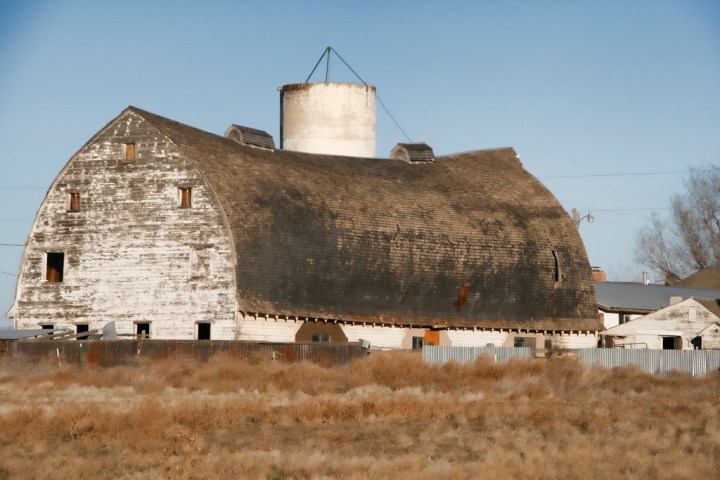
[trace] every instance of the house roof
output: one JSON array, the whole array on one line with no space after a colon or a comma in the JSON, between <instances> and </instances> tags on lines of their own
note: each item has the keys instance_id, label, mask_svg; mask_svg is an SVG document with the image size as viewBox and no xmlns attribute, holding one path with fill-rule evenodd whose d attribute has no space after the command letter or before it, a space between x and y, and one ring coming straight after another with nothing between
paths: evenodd
<instances>
[{"instance_id":1,"label":"house roof","mask_svg":"<svg viewBox=\"0 0 720 480\"><path fill-rule=\"evenodd\" d=\"M707 288L720 289L720 268L704 268L676 283L677 286L693 288Z\"/></svg>"},{"instance_id":2,"label":"house roof","mask_svg":"<svg viewBox=\"0 0 720 480\"><path fill-rule=\"evenodd\" d=\"M599 308L606 311L616 311L646 313L656 311L669 305L671 297L681 297L685 299L692 297L699 298L720 299L720 289L706 289L659 285L645 285L640 283L620 282L595 282L597 301Z\"/></svg>"},{"instance_id":3,"label":"house roof","mask_svg":"<svg viewBox=\"0 0 720 480\"><path fill-rule=\"evenodd\" d=\"M436 157L435 163L409 164L403 160L349 157L252 148L130 106L127 111L135 112L166 135L203 172L227 216L235 244L237 260L236 275L239 307L242 311L306 317L411 325L525 328L556 330L602 330L596 311L591 271L577 228L553 195L533 176L524 169L512 147ZM561 270L562 282L555 282L555 269Z\"/></svg>"},{"instance_id":4,"label":"house roof","mask_svg":"<svg viewBox=\"0 0 720 480\"><path fill-rule=\"evenodd\" d=\"M720 299L708 299L696 298L695 300L706 308L719 318L720 318Z\"/></svg>"}]
</instances>

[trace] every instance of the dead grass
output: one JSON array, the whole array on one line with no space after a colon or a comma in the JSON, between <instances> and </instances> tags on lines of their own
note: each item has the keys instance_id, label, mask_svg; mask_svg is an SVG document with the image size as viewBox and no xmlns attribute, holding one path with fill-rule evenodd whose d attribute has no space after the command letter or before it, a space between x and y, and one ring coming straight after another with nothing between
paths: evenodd
<instances>
[{"instance_id":1,"label":"dead grass","mask_svg":"<svg viewBox=\"0 0 720 480\"><path fill-rule=\"evenodd\" d=\"M718 478L720 470L720 374L694 379L678 374L664 377L648 375L635 368L609 370L582 368L572 361L513 361L503 366L483 357L475 365L424 366L416 353L377 354L341 368L324 368L309 364L287 364L258 361L242 362L218 356L205 365L188 362L159 362L138 367L78 370L49 364L32 365L0 364L0 478L277 478L290 479L321 478L541 478Z\"/></svg>"}]
</instances>

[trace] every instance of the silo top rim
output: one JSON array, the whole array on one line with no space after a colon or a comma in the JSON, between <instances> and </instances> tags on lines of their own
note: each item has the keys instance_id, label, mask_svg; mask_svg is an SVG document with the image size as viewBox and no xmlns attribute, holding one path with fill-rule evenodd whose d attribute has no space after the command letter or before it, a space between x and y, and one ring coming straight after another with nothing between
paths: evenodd
<instances>
[{"instance_id":1,"label":"silo top rim","mask_svg":"<svg viewBox=\"0 0 720 480\"><path fill-rule=\"evenodd\" d=\"M365 87L371 90L376 90L375 86L371 84L356 83L346 82L306 82L304 83L296 83L283 85L283 86L278 88L279 91L294 91L307 89L313 86L325 85L330 86L346 86Z\"/></svg>"}]
</instances>

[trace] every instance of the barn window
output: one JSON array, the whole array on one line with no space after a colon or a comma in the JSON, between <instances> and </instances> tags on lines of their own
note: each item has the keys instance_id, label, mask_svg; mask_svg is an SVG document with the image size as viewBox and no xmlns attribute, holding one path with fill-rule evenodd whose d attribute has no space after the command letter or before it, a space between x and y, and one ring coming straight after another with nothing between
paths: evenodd
<instances>
[{"instance_id":1,"label":"barn window","mask_svg":"<svg viewBox=\"0 0 720 480\"><path fill-rule=\"evenodd\" d=\"M189 187L182 187L178 189L178 193L179 207L182 208L190 208L192 204L192 189Z\"/></svg>"},{"instance_id":2,"label":"barn window","mask_svg":"<svg viewBox=\"0 0 720 480\"><path fill-rule=\"evenodd\" d=\"M552 250L553 260L553 274L554 286L557 287L561 283L562 279L562 275L560 258L558 253L556 250Z\"/></svg>"},{"instance_id":3,"label":"barn window","mask_svg":"<svg viewBox=\"0 0 720 480\"><path fill-rule=\"evenodd\" d=\"M80 193L76 192L72 192L68 194L68 200L67 211L72 212L76 212L80 211Z\"/></svg>"},{"instance_id":4,"label":"barn window","mask_svg":"<svg viewBox=\"0 0 720 480\"><path fill-rule=\"evenodd\" d=\"M211 276L212 268L213 252L209 249L205 248L190 248L190 278L200 278Z\"/></svg>"},{"instance_id":5,"label":"barn window","mask_svg":"<svg viewBox=\"0 0 720 480\"><path fill-rule=\"evenodd\" d=\"M420 349L423 347L424 337L422 336L413 336L412 339L412 348L415 349Z\"/></svg>"},{"instance_id":6,"label":"barn window","mask_svg":"<svg viewBox=\"0 0 720 480\"><path fill-rule=\"evenodd\" d=\"M517 348L536 348L536 338L532 337L524 337L518 336L514 338L514 342L513 346Z\"/></svg>"},{"instance_id":7,"label":"barn window","mask_svg":"<svg viewBox=\"0 0 720 480\"><path fill-rule=\"evenodd\" d=\"M46 279L48 282L55 283L63 282L64 272L64 253L60 252L48 252L46 255Z\"/></svg>"},{"instance_id":8,"label":"barn window","mask_svg":"<svg viewBox=\"0 0 720 480\"><path fill-rule=\"evenodd\" d=\"M87 332L89 331L89 325L87 324L76 324L76 332L77 334Z\"/></svg>"},{"instance_id":9,"label":"barn window","mask_svg":"<svg viewBox=\"0 0 720 480\"><path fill-rule=\"evenodd\" d=\"M197 323L197 340L211 340L211 323Z\"/></svg>"},{"instance_id":10,"label":"barn window","mask_svg":"<svg viewBox=\"0 0 720 480\"><path fill-rule=\"evenodd\" d=\"M321 343L325 343L330 341L330 335L326 334L313 334L311 338L312 342Z\"/></svg>"},{"instance_id":11,"label":"barn window","mask_svg":"<svg viewBox=\"0 0 720 480\"><path fill-rule=\"evenodd\" d=\"M40 327L44 330L50 330L54 329L54 325L52 324L41 324Z\"/></svg>"},{"instance_id":12,"label":"barn window","mask_svg":"<svg viewBox=\"0 0 720 480\"><path fill-rule=\"evenodd\" d=\"M129 162L134 162L136 159L136 144L134 143L126 143L124 146L124 161Z\"/></svg>"},{"instance_id":13,"label":"barn window","mask_svg":"<svg viewBox=\"0 0 720 480\"><path fill-rule=\"evenodd\" d=\"M148 322L137 322L136 325L136 335L139 337L147 339L150 338L150 323Z\"/></svg>"}]
</instances>

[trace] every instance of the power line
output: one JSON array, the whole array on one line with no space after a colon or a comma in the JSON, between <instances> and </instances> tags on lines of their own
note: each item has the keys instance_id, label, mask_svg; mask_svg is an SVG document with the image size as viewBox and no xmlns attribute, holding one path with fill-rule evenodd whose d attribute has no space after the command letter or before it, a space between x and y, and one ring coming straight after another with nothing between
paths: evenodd
<instances>
[{"instance_id":1,"label":"power line","mask_svg":"<svg viewBox=\"0 0 720 480\"><path fill-rule=\"evenodd\" d=\"M589 209L593 212L613 212L634 211L642 211L665 210L670 210L670 207L652 207L650 208L638 208L616 209Z\"/></svg>"},{"instance_id":2,"label":"power line","mask_svg":"<svg viewBox=\"0 0 720 480\"><path fill-rule=\"evenodd\" d=\"M688 173L685 171L668 171L664 172L647 172L625 173L596 174L569 175L551 176L536 177L542 179L547 179L582 178L603 177L626 176L637 176L660 175L668 175L683 174Z\"/></svg>"},{"instance_id":3,"label":"power line","mask_svg":"<svg viewBox=\"0 0 720 480\"><path fill-rule=\"evenodd\" d=\"M4 243L0 243L0 246L10 246L19 247L23 247L26 245L22 244L16 244Z\"/></svg>"},{"instance_id":4,"label":"power line","mask_svg":"<svg viewBox=\"0 0 720 480\"><path fill-rule=\"evenodd\" d=\"M0 189L45 189L45 187L25 186L0 186Z\"/></svg>"},{"instance_id":5,"label":"power line","mask_svg":"<svg viewBox=\"0 0 720 480\"><path fill-rule=\"evenodd\" d=\"M10 272L0 271L0 273L11 276L17 277L17 275L16 274L8 273Z\"/></svg>"},{"instance_id":6,"label":"power line","mask_svg":"<svg viewBox=\"0 0 720 480\"><path fill-rule=\"evenodd\" d=\"M362 84L367 85L367 84L359 75L342 57L334 48L327 46L320 58L315 65L310 74L306 79L306 83L309 81L313 74L324 58L326 58L326 67L325 82L328 82L330 55L333 52L341 61L357 78ZM393 116L379 95L376 94L376 98L378 102L385 111L392 121L402 133L409 142L413 142L409 136Z\"/></svg>"}]
</instances>

